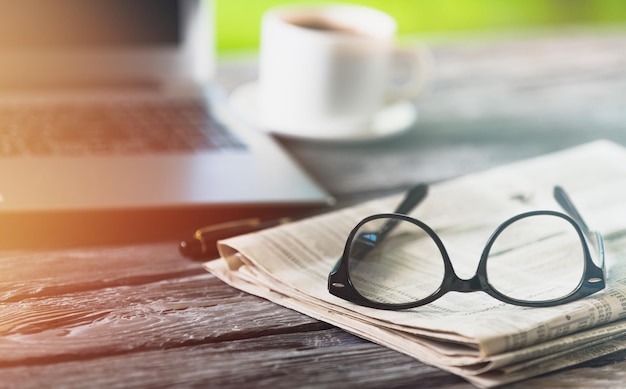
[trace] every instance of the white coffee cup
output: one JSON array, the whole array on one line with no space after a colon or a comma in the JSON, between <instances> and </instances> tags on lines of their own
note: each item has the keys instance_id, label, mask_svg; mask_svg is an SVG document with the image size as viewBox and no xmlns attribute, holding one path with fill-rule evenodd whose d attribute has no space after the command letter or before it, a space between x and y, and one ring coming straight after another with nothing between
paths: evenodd
<instances>
[{"instance_id":1,"label":"white coffee cup","mask_svg":"<svg viewBox=\"0 0 626 389\"><path fill-rule=\"evenodd\" d=\"M264 127L277 132L310 138L339 138L353 136L366 129L376 113L396 100L415 98L422 89L426 78L428 58L422 47L400 48L394 42L397 26L395 20L387 14L364 6L340 4L290 6L271 9L264 14L262 21L258 89L259 120ZM406 77L400 84L392 79L397 75L400 61L404 66Z\"/></svg>"}]
</instances>

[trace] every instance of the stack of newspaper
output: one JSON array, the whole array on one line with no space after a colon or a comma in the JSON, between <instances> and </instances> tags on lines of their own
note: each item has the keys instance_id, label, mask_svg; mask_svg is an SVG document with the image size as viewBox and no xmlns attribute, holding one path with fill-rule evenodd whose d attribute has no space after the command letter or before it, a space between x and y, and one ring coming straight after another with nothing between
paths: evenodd
<instances>
[{"instance_id":1,"label":"stack of newspaper","mask_svg":"<svg viewBox=\"0 0 626 389\"><path fill-rule=\"evenodd\" d=\"M526 308L503 303L483 293L450 293L428 305L400 311L390 311L362 307L330 295L327 290L327 277L343 250L348 233L362 218L372 214L392 211L402 199L401 195L375 200L319 216L270 229L221 241L219 245L222 258L205 263L205 268L230 285L340 327L362 337L412 356L426 363L459 375L478 386L491 387L531 377L588 360L626 348L626 203L626 149L607 141L597 141L568 150L466 176L431 186L428 196L410 215L430 225L443 240L457 274L462 278L470 278L475 272L483 247L493 230L506 219L521 212L540 209L560 210L552 195L553 186L560 185L566 190L591 228L604 235L608 281L607 288L589 297L567 304L545 308Z\"/></svg>"}]
</instances>

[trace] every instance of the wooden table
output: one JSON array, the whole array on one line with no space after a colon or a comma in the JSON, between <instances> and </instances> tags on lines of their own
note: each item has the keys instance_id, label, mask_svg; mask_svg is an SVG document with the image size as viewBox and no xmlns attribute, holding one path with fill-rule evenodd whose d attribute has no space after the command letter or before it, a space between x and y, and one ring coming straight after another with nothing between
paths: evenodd
<instances>
[{"instance_id":1,"label":"wooden table","mask_svg":"<svg viewBox=\"0 0 626 389\"><path fill-rule=\"evenodd\" d=\"M471 388L464 380L401 354L360 339L330 325L228 287L201 268L201 263L181 258L175 241L141 245L38 252L20 251L0 252L0 387L180 387L195 386L228 388L261 387L396 388L400 387ZM396 137L364 144L327 144L282 140L285 147L324 186L344 204L400 190L418 181L435 181L564 148L598 138L608 138L626 145L626 30L566 31L451 41L430 41L438 65L429 93L419 100L420 120L415 129ZM512 387L586 387L623 388L626 384L626 350L575 367L520 383ZM242 62L223 67L221 76L226 88L254 77L254 67Z\"/></svg>"}]
</instances>

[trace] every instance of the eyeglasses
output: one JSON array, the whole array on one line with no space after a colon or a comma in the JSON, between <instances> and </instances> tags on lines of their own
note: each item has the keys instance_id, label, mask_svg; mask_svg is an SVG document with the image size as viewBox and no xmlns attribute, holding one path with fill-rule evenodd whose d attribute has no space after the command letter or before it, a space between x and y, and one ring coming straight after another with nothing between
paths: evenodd
<instances>
[{"instance_id":1,"label":"eyeglasses","mask_svg":"<svg viewBox=\"0 0 626 389\"><path fill-rule=\"evenodd\" d=\"M476 274L468 280L457 277L442 241L430 227L421 221L405 215L426 196L427 188L423 183L412 191L394 213L372 215L359 222L349 235L342 256L328 276L328 289L331 294L359 305L375 308L393 310L413 308L430 303L451 291L462 292L482 291L503 302L515 305L531 307L546 307L570 302L602 290L605 286L604 250L602 236L590 230L564 190L558 186L554 188L554 197L566 213L544 210L522 213L507 220L498 227L488 240L480 258Z\"/></svg>"}]
</instances>

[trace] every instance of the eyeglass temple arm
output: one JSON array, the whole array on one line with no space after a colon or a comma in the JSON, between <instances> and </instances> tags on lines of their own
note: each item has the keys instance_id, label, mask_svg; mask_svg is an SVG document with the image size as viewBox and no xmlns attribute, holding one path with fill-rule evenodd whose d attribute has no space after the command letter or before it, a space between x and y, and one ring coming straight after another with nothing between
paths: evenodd
<instances>
[{"instance_id":1,"label":"eyeglass temple arm","mask_svg":"<svg viewBox=\"0 0 626 389\"><path fill-rule=\"evenodd\" d=\"M410 213L426 196L428 191L428 185L424 183L421 183L416 185L409 189L404 199L398 206L395 211L395 213L406 214Z\"/></svg>"},{"instance_id":2,"label":"eyeglass temple arm","mask_svg":"<svg viewBox=\"0 0 626 389\"><path fill-rule=\"evenodd\" d=\"M594 245L597 251L603 274L605 271L605 259L603 238L599 232L591 230L587 225L569 197L563 188L559 186L555 186L554 191L554 196L556 200L563 208L580 226L588 237L595 236L596 245ZM595 280L595 277L591 278Z\"/></svg>"},{"instance_id":3,"label":"eyeglass temple arm","mask_svg":"<svg viewBox=\"0 0 626 389\"><path fill-rule=\"evenodd\" d=\"M354 237L351 254L353 258L362 259L394 229L400 220L394 219L389 219L377 230L372 232L362 233ZM409 189L402 201L396 208L394 213L405 214L409 213L426 197L428 190L428 184L420 183ZM342 261L338 261L335 270L339 264Z\"/></svg>"},{"instance_id":4,"label":"eyeglass temple arm","mask_svg":"<svg viewBox=\"0 0 626 389\"><path fill-rule=\"evenodd\" d=\"M414 186L408 190L402 202L395 209L394 213L403 214L408 214L426 197L428 190L428 184L421 183ZM383 238L398 224L398 220L392 220L394 219L388 221L379 229L375 232L379 239Z\"/></svg>"},{"instance_id":5,"label":"eyeglass temple arm","mask_svg":"<svg viewBox=\"0 0 626 389\"><path fill-rule=\"evenodd\" d=\"M553 195L555 199L564 210L577 222L585 232L590 233L592 232L587 225L570 198L563 188L559 186L555 186Z\"/></svg>"}]
</instances>

